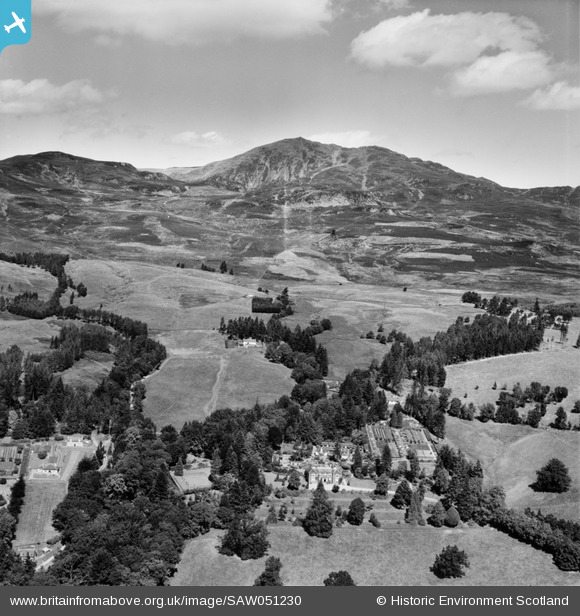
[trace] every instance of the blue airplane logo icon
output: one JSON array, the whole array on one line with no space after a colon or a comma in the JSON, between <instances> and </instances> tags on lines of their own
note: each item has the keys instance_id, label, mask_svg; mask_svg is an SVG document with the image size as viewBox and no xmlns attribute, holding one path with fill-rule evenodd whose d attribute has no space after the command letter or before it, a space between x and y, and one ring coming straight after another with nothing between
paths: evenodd
<instances>
[{"instance_id":1,"label":"blue airplane logo icon","mask_svg":"<svg viewBox=\"0 0 580 616\"><path fill-rule=\"evenodd\" d=\"M7 33L10 33L11 29L15 27L19 27L23 33L26 33L26 30L23 24L24 24L25 20L24 18L19 18L17 14L15 12L11 12L14 19L14 23L9 26L8 25L4 25L4 27Z\"/></svg>"}]
</instances>

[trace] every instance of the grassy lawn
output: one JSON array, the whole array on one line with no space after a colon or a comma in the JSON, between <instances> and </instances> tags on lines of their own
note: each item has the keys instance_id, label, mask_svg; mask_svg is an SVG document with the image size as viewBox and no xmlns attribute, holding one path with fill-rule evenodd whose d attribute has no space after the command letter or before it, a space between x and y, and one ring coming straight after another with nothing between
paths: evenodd
<instances>
[{"instance_id":1,"label":"grassy lawn","mask_svg":"<svg viewBox=\"0 0 580 616\"><path fill-rule=\"evenodd\" d=\"M57 534L52 525L52 512L63 499L66 493L66 482L57 480L27 480L24 505L18 521L14 547L45 542Z\"/></svg>"},{"instance_id":2,"label":"grassy lawn","mask_svg":"<svg viewBox=\"0 0 580 616\"><path fill-rule=\"evenodd\" d=\"M182 476L176 476L173 472L172 475L174 480L182 490L186 490L198 488L208 488L212 485L208 478L210 473L209 460L208 462L208 466L204 468L200 468L184 469Z\"/></svg>"},{"instance_id":3,"label":"grassy lawn","mask_svg":"<svg viewBox=\"0 0 580 616\"><path fill-rule=\"evenodd\" d=\"M481 460L488 483L502 485L506 491L508 505L521 509L526 507L541 508L543 512L578 520L578 502L580 498L580 469L578 453L580 449L580 432L575 432L535 429L525 426L514 426L489 422L484 424L478 421L468 422L447 416L446 439L454 448L460 449L472 458ZM536 493L528 486L536 480L536 473L551 457L558 457L568 467L572 481L571 491L560 494Z\"/></svg>"},{"instance_id":4,"label":"grassy lawn","mask_svg":"<svg viewBox=\"0 0 580 616\"><path fill-rule=\"evenodd\" d=\"M282 562L281 576L285 586L321 586L325 577L332 571L343 569L349 571L357 585L377 586L384 585L417 586L425 585L492 586L531 585L579 585L580 574L560 572L552 563L551 557L517 541L491 528L469 528L449 530L404 526L382 530L373 528L368 524L358 527L345 526L336 530L329 539L310 538L301 528L279 523L269 527L270 554L279 557ZM264 568L265 557L255 561L242 561L238 558L220 555L217 551L222 531L214 531L187 543L178 570L171 583L175 586L218 586L223 585L250 586ZM440 580L428 570L437 555L447 544L456 544L467 553L471 565L464 578L453 580Z\"/></svg>"}]
</instances>

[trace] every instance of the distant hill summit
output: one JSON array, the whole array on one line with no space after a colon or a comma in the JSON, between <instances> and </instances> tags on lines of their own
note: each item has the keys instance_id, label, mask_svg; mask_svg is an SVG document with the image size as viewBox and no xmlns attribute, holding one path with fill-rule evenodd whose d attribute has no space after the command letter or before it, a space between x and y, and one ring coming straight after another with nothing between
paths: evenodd
<instances>
[{"instance_id":1,"label":"distant hill summit","mask_svg":"<svg viewBox=\"0 0 580 616\"><path fill-rule=\"evenodd\" d=\"M296 138L264 145L229 159L199 167L141 171L128 163L93 160L54 151L0 160L0 243L4 250L58 250L91 257L114 254L127 259L190 263L234 261L237 270L297 279L310 279L323 270L345 279L377 283L403 273L457 283L459 274L478 284L484 271L486 278L526 286L541 275L549 285L568 290L578 284L579 189L570 187L505 188L487 179L462 174L440 164L406 156L382 147L348 148ZM313 253L319 261L310 265Z\"/></svg>"},{"instance_id":2,"label":"distant hill summit","mask_svg":"<svg viewBox=\"0 0 580 616\"><path fill-rule=\"evenodd\" d=\"M580 205L580 187L544 187L529 189L506 188L489 180L459 173L438 163L409 157L383 147L373 146L350 148L315 142L299 137L279 141L252 149L237 156L198 167L182 167L163 170L140 170L125 162L98 161L60 152L45 152L37 154L16 156L0 162L0 187L17 194L36 185L49 189L104 191L110 193L114 189L151 194L167 191L176 194L187 191L187 186L207 186L245 195L263 204L306 202L312 203L339 198L341 204L405 207L418 202L421 206L446 205L485 201L511 199L562 205Z\"/></svg>"},{"instance_id":3,"label":"distant hill summit","mask_svg":"<svg viewBox=\"0 0 580 616\"><path fill-rule=\"evenodd\" d=\"M451 201L465 201L496 196L520 196L556 203L567 204L578 197L578 188L565 187L524 190L505 188L489 180L459 173L439 163L408 157L383 147L373 146L350 148L315 142L299 137L279 141L252 149L245 153L200 167L166 169L165 173L175 179L192 184L206 184L271 200L291 202L299 200L312 201L322 196L341 193L356 201L366 198L403 203L425 200L432 203Z\"/></svg>"},{"instance_id":4,"label":"distant hill summit","mask_svg":"<svg viewBox=\"0 0 580 616\"><path fill-rule=\"evenodd\" d=\"M31 155L20 155L0 161L0 186L17 194L22 190L37 184L45 189L94 190L105 189L139 191L149 194L165 190L180 192L185 189L174 180L159 172L140 171L128 163L118 162L97 161L57 151L52 151Z\"/></svg>"}]
</instances>

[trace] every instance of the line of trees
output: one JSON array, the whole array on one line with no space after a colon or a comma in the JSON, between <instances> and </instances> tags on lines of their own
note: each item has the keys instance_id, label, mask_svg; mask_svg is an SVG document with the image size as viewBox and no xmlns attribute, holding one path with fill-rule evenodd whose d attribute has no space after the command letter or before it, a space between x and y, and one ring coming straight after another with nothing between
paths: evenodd
<instances>
[{"instance_id":1,"label":"line of trees","mask_svg":"<svg viewBox=\"0 0 580 616\"><path fill-rule=\"evenodd\" d=\"M483 299L479 293L472 291L467 291L462 296L462 302L473 304L475 308L480 308L487 311L490 314L504 317L509 316L512 311L517 308L518 304L517 298L493 296L491 299L484 298Z\"/></svg>"},{"instance_id":2,"label":"line of trees","mask_svg":"<svg viewBox=\"0 0 580 616\"><path fill-rule=\"evenodd\" d=\"M492 315L477 315L472 323L466 323L461 316L444 332L439 332L433 337L423 337L416 343L406 334L393 330L386 339L393 342L381 365L383 387L396 390L403 379L413 378L423 385L443 387L446 379L445 365L508 354L537 350L543 338L543 330L533 323L528 323L526 318L514 314L508 319Z\"/></svg>"}]
</instances>

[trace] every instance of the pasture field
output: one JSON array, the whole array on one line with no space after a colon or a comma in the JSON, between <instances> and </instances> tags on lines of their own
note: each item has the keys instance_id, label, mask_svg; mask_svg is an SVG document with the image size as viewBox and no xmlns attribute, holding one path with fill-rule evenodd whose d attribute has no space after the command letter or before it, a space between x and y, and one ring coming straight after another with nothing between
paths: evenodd
<instances>
[{"instance_id":1,"label":"pasture field","mask_svg":"<svg viewBox=\"0 0 580 616\"><path fill-rule=\"evenodd\" d=\"M290 377L290 370L279 364L274 364L265 359L260 349L226 349L221 337L221 357L210 351L190 351L188 357L170 357L157 372L145 380L147 391L144 407L145 414L153 419L159 427L170 423L180 429L185 421L202 420L217 408L241 408L253 406L257 400L263 403L271 402L290 392L294 384Z\"/></svg>"},{"instance_id":2,"label":"pasture field","mask_svg":"<svg viewBox=\"0 0 580 616\"><path fill-rule=\"evenodd\" d=\"M437 331L446 330L460 315L472 317L483 312L470 305L461 303L462 292L454 289L430 288L424 283L415 287L408 287L407 291L389 286L374 286L351 283L346 283L339 286L326 284L310 285L299 283L295 286L289 286L290 297L296 296L312 305L312 318L320 318L321 316L338 317L337 323L352 327L358 335L348 338L353 339L371 330L376 333L378 325L383 324L386 336L393 329L401 330L416 340L423 336L433 336Z\"/></svg>"},{"instance_id":3,"label":"pasture field","mask_svg":"<svg viewBox=\"0 0 580 616\"><path fill-rule=\"evenodd\" d=\"M0 312L0 352L4 351L13 345L17 345L25 354L30 353L42 353L50 350L50 343L51 337L56 336L60 333L61 323L55 318L50 318L42 320L38 320L28 319L13 315L7 312Z\"/></svg>"},{"instance_id":4,"label":"pasture field","mask_svg":"<svg viewBox=\"0 0 580 616\"><path fill-rule=\"evenodd\" d=\"M102 304L104 309L147 322L152 333L190 328L208 330L218 327L222 314L226 319L250 314L250 300L247 296L256 290L243 285L237 277L210 273L195 269L187 269L127 261L109 261L84 260L67 263L67 271L74 279L82 280L88 289L87 297L78 299L78 305L82 307L98 308Z\"/></svg>"},{"instance_id":5,"label":"pasture field","mask_svg":"<svg viewBox=\"0 0 580 616\"><path fill-rule=\"evenodd\" d=\"M504 487L508 506L523 509L529 507L561 517L578 521L578 503L580 499L580 432L534 429L527 426L462 421L456 418L447 417L446 430L446 441L452 446L461 450L472 459L479 459L484 469L484 476L488 485L500 485ZM558 458L568 467L572 482L570 491L560 494L555 494L535 492L528 486L536 480L536 471L543 467L553 456Z\"/></svg>"},{"instance_id":6,"label":"pasture field","mask_svg":"<svg viewBox=\"0 0 580 616\"><path fill-rule=\"evenodd\" d=\"M446 367L447 375L446 386L452 389L452 397L457 397L466 403L472 402L478 407L483 403L497 401L502 386L507 384L507 390L511 391L513 386L519 382L524 389L533 381L537 381L544 385L548 385L553 389L557 386L566 386L570 394L560 403L548 405L548 410L540 425L546 428L555 417L555 410L560 405L564 407L572 423L578 423L579 415L569 413L575 401L580 399L580 349L573 348L570 342L566 346L556 345L546 346L541 351L497 357L458 364ZM497 382L497 390L491 389Z\"/></svg>"},{"instance_id":7,"label":"pasture field","mask_svg":"<svg viewBox=\"0 0 580 616\"><path fill-rule=\"evenodd\" d=\"M220 357L205 356L201 354L197 357L171 357L164 364L161 369L145 380L146 386L146 397L144 401L144 414L153 419L159 428L172 423L179 430L185 422L193 419L202 420L205 416L205 408L210 400L213 386L216 380L220 366Z\"/></svg>"},{"instance_id":8,"label":"pasture field","mask_svg":"<svg viewBox=\"0 0 580 616\"><path fill-rule=\"evenodd\" d=\"M327 347L329 358L329 379L341 380L355 368L366 368L374 360L380 362L389 347L360 337L382 325L385 336L392 329L402 330L415 339L445 330L460 316L473 316L482 312L461 301L462 290L437 288L429 281L413 280L407 288L358 284L324 271L309 280L280 280L224 275L193 269L131 261L103 261L87 259L69 262L66 270L76 280L83 280L89 291L88 296L77 300L81 307L100 307L147 322L152 335L167 347L169 360L147 382L146 412L159 426L171 423L179 427L188 419L202 419L218 407L238 408L251 405L257 400L268 402L290 392L294 384L285 368L268 362L252 348L246 356L237 349L225 351L223 337L216 332L221 316L227 319L251 315L251 298L260 286L269 288L272 296L288 286L291 300L295 303L295 314L285 320L289 327L308 325L312 319L331 318L333 329L317 337ZM468 400L479 404L495 394L491 389L494 380L511 382L509 368L514 370L513 382L527 383L534 379L547 383L546 370L559 379L553 385L567 385L571 393L564 403L566 410L580 392L575 390L572 346L557 354L541 355L536 376L530 368L529 353L524 359L502 358L468 368L469 364L450 367L448 381L458 397L468 392ZM319 254L302 252L317 262ZM278 265L290 255L280 252ZM555 357L565 369L560 371L554 364ZM479 391L474 389L473 378L480 382ZM543 423L551 421L552 408Z\"/></svg>"},{"instance_id":9,"label":"pasture field","mask_svg":"<svg viewBox=\"0 0 580 616\"><path fill-rule=\"evenodd\" d=\"M23 508L18 521L14 543L14 549L21 547L44 542L58 534L52 525L52 512L63 499L66 494L66 482L59 480L44 480L32 479L26 481L26 490Z\"/></svg>"},{"instance_id":10,"label":"pasture field","mask_svg":"<svg viewBox=\"0 0 580 616\"><path fill-rule=\"evenodd\" d=\"M325 577L332 571L344 569L350 573L357 585L377 586L388 585L411 586L504 586L527 585L558 586L579 585L580 574L563 572L553 565L551 556L519 542L491 528L467 527L459 529L440 529L404 526L386 530L376 529L366 522L360 527L345 526L335 529L333 535L327 539L309 537L301 527L293 527L286 522L269 526L270 555L279 557L282 562L281 577L285 586L321 586ZM171 582L172 586L198 585L203 586L251 586L256 577L263 571L266 557L256 560L243 561L238 558L221 555L217 551L223 531L213 531L187 543L176 573ZM440 580L428 570L437 555L447 544L455 544L467 553L470 565L464 578Z\"/></svg>"},{"instance_id":11,"label":"pasture field","mask_svg":"<svg viewBox=\"0 0 580 616\"><path fill-rule=\"evenodd\" d=\"M283 395L289 395L295 383L290 377L291 370L280 364L272 363L265 358L261 350L250 348L229 349L225 371L217 397L216 408L247 408L253 406L257 400L261 403L267 403L275 401Z\"/></svg>"},{"instance_id":12,"label":"pasture field","mask_svg":"<svg viewBox=\"0 0 580 616\"><path fill-rule=\"evenodd\" d=\"M11 298L19 294L26 292L37 292L40 299L48 299L52 294L56 288L57 282L56 278L40 267L28 267L11 263L0 261L0 294L7 298Z\"/></svg>"}]
</instances>

